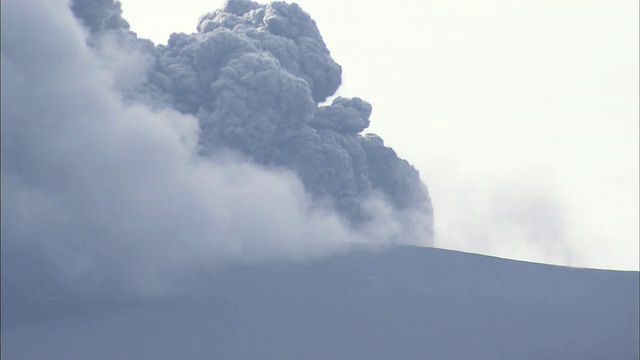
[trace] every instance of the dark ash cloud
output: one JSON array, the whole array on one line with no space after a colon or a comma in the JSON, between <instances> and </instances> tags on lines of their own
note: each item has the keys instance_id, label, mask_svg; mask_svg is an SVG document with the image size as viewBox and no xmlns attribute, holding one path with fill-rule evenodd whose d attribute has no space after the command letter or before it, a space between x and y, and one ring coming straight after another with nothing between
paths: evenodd
<instances>
[{"instance_id":1,"label":"dark ash cloud","mask_svg":"<svg viewBox=\"0 0 640 360\"><path fill-rule=\"evenodd\" d=\"M316 197L331 200L342 215L356 223L364 220L360 204L375 191L381 192L399 212L410 208L432 213L428 194L415 169L382 143L360 135L369 125L371 105L360 99L337 98L328 106L317 105L335 93L341 81L341 68L333 60L314 22L298 5L279 2L262 5L249 1L229 1L223 8L200 18L196 34L172 34L167 46L158 47L157 71L150 76L147 88L161 89L156 98L171 99L171 107L199 118L202 131L200 141L205 153L213 152L222 146L240 151L261 164L280 166L294 170L302 180L308 191Z\"/></svg>"},{"instance_id":2,"label":"dark ash cloud","mask_svg":"<svg viewBox=\"0 0 640 360\"><path fill-rule=\"evenodd\" d=\"M118 2L76 0L68 7L56 1L28 0L2 4L2 246L3 282L34 284L46 278L65 287L104 294L156 294L186 274L229 261L260 261L274 259L298 259L332 253L357 242L430 244L432 240L432 206L416 170L374 135L360 135L368 126L372 106L361 99L336 98L331 105L319 106L340 84L341 67L332 60L313 20L296 5L277 3L262 5L248 1L229 1L224 8L201 17L196 34L173 34L167 46L157 46L129 31Z\"/></svg>"},{"instance_id":3,"label":"dark ash cloud","mask_svg":"<svg viewBox=\"0 0 640 360\"><path fill-rule=\"evenodd\" d=\"M105 0L74 0L71 4L71 9L76 15L90 31L95 32L110 29L129 29L129 24L122 16L121 1Z\"/></svg>"}]
</instances>

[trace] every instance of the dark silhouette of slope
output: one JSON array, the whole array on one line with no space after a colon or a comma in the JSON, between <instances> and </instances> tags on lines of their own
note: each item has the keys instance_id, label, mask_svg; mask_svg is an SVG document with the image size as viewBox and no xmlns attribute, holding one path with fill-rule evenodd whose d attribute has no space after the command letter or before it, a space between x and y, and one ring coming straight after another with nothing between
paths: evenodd
<instances>
[{"instance_id":1,"label":"dark silhouette of slope","mask_svg":"<svg viewBox=\"0 0 640 360\"><path fill-rule=\"evenodd\" d=\"M2 357L8 359L385 359L536 359L638 359L639 273L570 268L521 262L430 248L398 247L381 251L355 250L349 253L297 264L270 264L227 268L185 282L178 295L168 298L116 304L85 306L83 311L63 310L40 321L14 319L2 325ZM3 288L3 316L20 307L13 298L7 305Z\"/></svg>"}]
</instances>

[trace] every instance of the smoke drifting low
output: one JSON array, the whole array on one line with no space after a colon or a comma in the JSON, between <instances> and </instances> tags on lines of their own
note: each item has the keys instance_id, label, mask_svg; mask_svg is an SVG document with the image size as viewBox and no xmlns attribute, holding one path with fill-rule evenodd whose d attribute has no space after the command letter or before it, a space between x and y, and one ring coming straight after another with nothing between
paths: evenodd
<instances>
[{"instance_id":1,"label":"smoke drifting low","mask_svg":"<svg viewBox=\"0 0 640 360\"><path fill-rule=\"evenodd\" d=\"M3 282L30 284L53 282L92 293L151 294L159 292L183 276L224 262L299 259L333 253L358 242L431 244L433 232L432 209L428 194L415 169L403 160L376 135L360 135L368 127L372 106L360 98L335 98L330 106L318 105L336 92L341 80L341 67L333 61L312 19L295 4L275 3L264 5L242 0L230 1L223 8L200 18L197 34L173 34L167 46L157 46L131 32L117 2L106 0L75 0L68 6L52 0L28 0L3 3L2 22L2 250Z\"/></svg>"}]
</instances>

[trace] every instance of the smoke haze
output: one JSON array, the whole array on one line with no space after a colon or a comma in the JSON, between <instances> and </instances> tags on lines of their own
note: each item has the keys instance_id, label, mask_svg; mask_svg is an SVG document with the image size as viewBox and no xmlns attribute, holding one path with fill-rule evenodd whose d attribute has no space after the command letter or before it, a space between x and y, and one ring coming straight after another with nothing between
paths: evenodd
<instances>
[{"instance_id":1,"label":"smoke haze","mask_svg":"<svg viewBox=\"0 0 640 360\"><path fill-rule=\"evenodd\" d=\"M2 256L3 282L30 284L53 282L70 288L113 296L146 295L162 292L185 275L231 261L297 260L337 252L359 242L382 244L405 243L428 245L432 242L433 213L428 193L416 170L375 135L359 135L368 127L372 106L360 98L336 98L329 106L318 105L338 89L342 68L333 61L312 19L297 6L278 3L261 5L248 1L231 1L222 9L201 17L196 34L174 34L167 45L158 46L131 33L117 2L76 0L69 6L58 1L29 0L2 3Z\"/></svg>"}]
</instances>

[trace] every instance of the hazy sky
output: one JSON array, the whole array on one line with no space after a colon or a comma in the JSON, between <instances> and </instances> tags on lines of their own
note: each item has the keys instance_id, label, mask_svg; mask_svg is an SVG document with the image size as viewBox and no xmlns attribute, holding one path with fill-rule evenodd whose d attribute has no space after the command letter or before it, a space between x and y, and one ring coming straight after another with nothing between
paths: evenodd
<instances>
[{"instance_id":1,"label":"hazy sky","mask_svg":"<svg viewBox=\"0 0 640 360\"><path fill-rule=\"evenodd\" d=\"M607 1L494 1L479 3L471 1L395 2L363 1L297 1L315 19L333 57L344 68L340 95L361 97L373 104L371 132L379 133L391 147L417 167L430 190L435 210L436 246L530 260L601 268L638 269L639 244L638 213L638 2L633 0ZM123 0L124 15L138 35L163 44L172 32L193 32L199 16L222 6L223 0L152 1L148 0Z\"/></svg>"}]
</instances>

